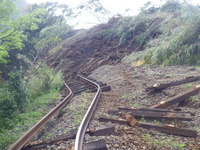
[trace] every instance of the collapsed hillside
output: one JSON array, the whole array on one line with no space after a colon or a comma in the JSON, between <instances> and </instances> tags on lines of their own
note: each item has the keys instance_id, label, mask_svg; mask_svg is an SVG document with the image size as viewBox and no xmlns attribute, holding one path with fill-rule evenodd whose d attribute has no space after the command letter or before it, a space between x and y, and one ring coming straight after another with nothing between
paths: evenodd
<instances>
[{"instance_id":1,"label":"collapsed hillside","mask_svg":"<svg viewBox=\"0 0 200 150\"><path fill-rule=\"evenodd\" d=\"M65 73L69 73L68 72L73 70L74 73L79 72L84 73L82 74L88 73L93 70L102 65L109 64L113 64L117 62L127 54L130 54L136 47L133 40L128 42L129 46L128 46L124 44L119 44L119 39L116 37L106 33L108 31L113 29L118 23L120 19L121 18L113 18L106 24L102 24L94 27L88 30L81 30L77 31L68 38L61 44L56 49L52 50L54 52L53 53L49 55L47 60L50 65L54 67L62 68ZM84 68L81 67L84 66Z\"/></svg>"},{"instance_id":2,"label":"collapsed hillside","mask_svg":"<svg viewBox=\"0 0 200 150\"><path fill-rule=\"evenodd\" d=\"M139 15L134 17L122 17L120 16L111 18L106 24L101 24L90 29L86 30L73 31L63 43L56 48L52 50L47 58L47 62L52 66L63 70L66 75L71 76L69 72L87 74L98 67L107 64L114 64L118 62L126 55L133 53L132 55L126 56L125 60L129 62L138 61L142 61L142 64L149 64L172 65L176 64L180 65L184 64L189 65L199 65L200 51L200 44L199 40L200 30L200 8L187 3L173 2L169 2L158 8L152 7L143 9ZM142 51L137 57L136 51Z\"/></svg>"}]
</instances>

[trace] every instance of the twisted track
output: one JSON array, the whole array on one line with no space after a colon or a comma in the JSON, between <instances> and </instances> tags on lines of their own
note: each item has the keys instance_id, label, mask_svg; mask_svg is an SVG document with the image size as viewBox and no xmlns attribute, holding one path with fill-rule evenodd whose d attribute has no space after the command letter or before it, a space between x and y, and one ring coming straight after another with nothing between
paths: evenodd
<instances>
[{"instance_id":1,"label":"twisted track","mask_svg":"<svg viewBox=\"0 0 200 150\"><path fill-rule=\"evenodd\" d=\"M73 93L66 83L65 84L65 85L69 92L69 94L63 99L61 103L60 103L55 107L47 114L37 123L28 131L19 139L15 142L9 150L20 150L37 132L41 130L48 121L60 110L72 99L73 95ZM85 83L90 85L96 89L97 89L96 95L94 96L93 100L88 109L84 117L78 130L75 142L75 150L82 150L83 146L83 142L86 130L90 121L91 117L92 117L95 110L100 96L102 91L100 85L91 80L84 77L80 75L77 76Z\"/></svg>"},{"instance_id":2,"label":"twisted track","mask_svg":"<svg viewBox=\"0 0 200 150\"><path fill-rule=\"evenodd\" d=\"M91 118L96 108L101 92L101 90L100 86L96 83L92 81L81 76L78 76L81 78L87 82L88 82L97 88L97 90L96 94L85 115L78 130L75 142L75 146L74 150L82 150L83 146L83 143L85 132L87 128Z\"/></svg>"},{"instance_id":3,"label":"twisted track","mask_svg":"<svg viewBox=\"0 0 200 150\"><path fill-rule=\"evenodd\" d=\"M56 113L60 110L70 101L73 96L73 94L71 90L67 85L65 82L66 89L67 88L69 92L69 93L62 101L47 114L37 123L28 131L19 139L15 142L9 150L19 150L34 136L38 131L42 129L42 128Z\"/></svg>"}]
</instances>

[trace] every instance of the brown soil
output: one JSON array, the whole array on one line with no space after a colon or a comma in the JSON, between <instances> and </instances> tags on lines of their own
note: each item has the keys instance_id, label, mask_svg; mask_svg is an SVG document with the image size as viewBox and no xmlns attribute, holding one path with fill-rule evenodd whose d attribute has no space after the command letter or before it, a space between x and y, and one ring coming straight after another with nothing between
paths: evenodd
<instances>
[{"instance_id":1,"label":"brown soil","mask_svg":"<svg viewBox=\"0 0 200 150\"><path fill-rule=\"evenodd\" d=\"M62 43L56 48L52 50L51 54L47 58L47 62L50 66L62 69L65 73L66 78L70 77L77 73L88 74L92 71L101 66L108 64L115 64L121 60L125 55L130 54L134 50L140 50L143 48L136 46L134 38L130 37L133 39L124 43L119 42L120 38L119 38L116 33L115 37L110 30L116 26L120 18L112 18L108 23L99 25L87 30L81 30L74 32ZM112 33L106 33L110 31ZM136 35L131 35L134 36Z\"/></svg>"}]
</instances>

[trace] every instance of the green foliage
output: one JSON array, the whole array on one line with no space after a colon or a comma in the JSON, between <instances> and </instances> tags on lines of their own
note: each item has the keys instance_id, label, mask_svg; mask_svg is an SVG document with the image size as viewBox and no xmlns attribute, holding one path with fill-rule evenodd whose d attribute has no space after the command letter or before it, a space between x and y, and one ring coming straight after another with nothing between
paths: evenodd
<instances>
[{"instance_id":1,"label":"green foliage","mask_svg":"<svg viewBox=\"0 0 200 150\"><path fill-rule=\"evenodd\" d=\"M17 114L16 119L17 120L14 120L10 118L8 123L6 124L0 124L3 125L8 125L7 129L4 128L7 126L1 126L0 135L0 150L7 149L8 146L13 143L24 133L31 127L29 126L34 124L41 119L42 116L48 112L46 111L45 111L49 103L52 103L54 99L56 99L61 98L59 94L59 91L52 91L49 93L45 94L40 97L37 97L31 104L30 102L26 108L26 112L25 113ZM6 121L1 118L0 119L0 123L4 121ZM8 127L10 127L9 129L8 131Z\"/></svg>"},{"instance_id":2,"label":"green foliage","mask_svg":"<svg viewBox=\"0 0 200 150\"><path fill-rule=\"evenodd\" d=\"M10 19L10 15L15 11L15 6L13 2L13 0L0 0L0 22L3 23L5 22L3 21L8 21ZM0 28L1 30L1 26Z\"/></svg>"},{"instance_id":3,"label":"green foliage","mask_svg":"<svg viewBox=\"0 0 200 150\"><path fill-rule=\"evenodd\" d=\"M177 0L168 0L160 9L160 11L165 12L170 12L168 13L174 12L181 9L181 5L179 1Z\"/></svg>"},{"instance_id":4,"label":"green foliage","mask_svg":"<svg viewBox=\"0 0 200 150\"><path fill-rule=\"evenodd\" d=\"M14 135L14 137L11 133L5 132L1 133L0 134L0 138L1 136L0 141L0 148L1 150L5 150L8 148L5 148L17 140L18 136L17 138L17 135Z\"/></svg>"},{"instance_id":5,"label":"green foliage","mask_svg":"<svg viewBox=\"0 0 200 150\"><path fill-rule=\"evenodd\" d=\"M198 100L194 97L194 96L190 96L189 99L190 102L194 102Z\"/></svg>"},{"instance_id":6,"label":"green foliage","mask_svg":"<svg viewBox=\"0 0 200 150\"><path fill-rule=\"evenodd\" d=\"M25 88L26 86L21 76L20 72L10 73L10 77L7 83L4 83L0 88L0 127L1 125L0 132L0 149L6 149L6 147L12 143L18 138L20 137L23 132L27 131L31 124L36 123L42 116L48 112L47 108L48 104L53 102L54 99L59 99L60 97L59 92L63 85L63 81L61 72L57 71L57 72L43 64L43 67L36 70L30 77L30 79L27 85L29 88L28 96L29 98L29 103L27 103Z\"/></svg>"},{"instance_id":7,"label":"green foliage","mask_svg":"<svg viewBox=\"0 0 200 150\"><path fill-rule=\"evenodd\" d=\"M41 67L35 72L31 75L29 81L28 80L29 94L29 98L32 100L39 96L43 95L43 94L47 93L52 90L57 90L58 92L63 85L62 73L59 71L57 72L50 68L46 65L45 65Z\"/></svg>"},{"instance_id":8,"label":"green foliage","mask_svg":"<svg viewBox=\"0 0 200 150\"><path fill-rule=\"evenodd\" d=\"M14 100L16 101L17 107L19 111L23 111L28 102L27 99L27 90L25 82L23 79L22 74L18 71L16 72L11 72L9 75L8 88L9 92L13 95Z\"/></svg>"},{"instance_id":9,"label":"green foliage","mask_svg":"<svg viewBox=\"0 0 200 150\"><path fill-rule=\"evenodd\" d=\"M108 38L115 37L119 38L119 42L118 45L124 45L128 43L135 43L133 44L139 47L139 46L143 46L151 39L153 39L157 37L160 33L159 29L157 27L162 21L162 16L153 15L147 15L142 13L135 17L122 17L124 18L117 17L119 18L115 17L110 19L110 22L116 22L113 26L112 28L106 29L102 31L102 35L108 37Z\"/></svg>"},{"instance_id":10,"label":"green foliage","mask_svg":"<svg viewBox=\"0 0 200 150\"><path fill-rule=\"evenodd\" d=\"M132 106L132 107L137 108L143 107L142 106L142 105L138 103L134 103Z\"/></svg>"},{"instance_id":11,"label":"green foliage","mask_svg":"<svg viewBox=\"0 0 200 150\"><path fill-rule=\"evenodd\" d=\"M186 2L172 1L168 1L164 5L159 8L156 12L152 13L143 12L136 17L137 18L134 23L135 24L133 32L135 36L135 40L138 46L143 46L144 50L142 55L139 55L140 59L137 61L142 61L147 64L172 65L184 65L182 64L191 65L200 65L200 44L199 40L200 34L200 9L198 6L194 6ZM134 52L133 56L127 57L123 60L129 60L131 61L136 57Z\"/></svg>"},{"instance_id":12,"label":"green foliage","mask_svg":"<svg viewBox=\"0 0 200 150\"><path fill-rule=\"evenodd\" d=\"M71 11L67 5L59 5L56 1L55 3L49 2L45 3L43 3L39 5L37 4L32 5L32 6L29 11L31 12L31 14L34 12L42 12L42 14L38 14L36 13L37 19L40 15L42 17L42 21L38 23L38 27L37 30L32 31L30 30L26 31L27 39L25 42L25 46L23 49L21 53L27 57L33 64L38 60L46 56L50 50L57 46L60 43L64 40L68 32L72 30L72 27L68 26L66 22L65 14L70 12ZM58 10L64 12L60 15L57 15Z\"/></svg>"},{"instance_id":13,"label":"green foliage","mask_svg":"<svg viewBox=\"0 0 200 150\"><path fill-rule=\"evenodd\" d=\"M184 89L188 89L192 87L194 85L192 83L188 83L184 85Z\"/></svg>"},{"instance_id":14,"label":"green foliage","mask_svg":"<svg viewBox=\"0 0 200 150\"><path fill-rule=\"evenodd\" d=\"M25 43L23 43L27 36L26 36L24 32L27 30L36 30L38 27L38 23L42 21L41 15L43 12L43 10L38 10L32 13L22 16L14 20L10 19L9 19L14 11L14 3L10 0L6 0L7 3L4 3L4 7L10 7L7 9L11 11L8 13L3 14L3 17L5 18L1 18L0 21L2 20L0 30L0 44L1 42L0 49L0 63L7 63L8 61L7 56L8 58L12 50L20 50L23 48L24 44ZM0 11L1 13L2 9L0 6ZM11 7L9 6L12 5L13 7Z\"/></svg>"},{"instance_id":15,"label":"green foliage","mask_svg":"<svg viewBox=\"0 0 200 150\"><path fill-rule=\"evenodd\" d=\"M27 92L25 84L20 72L14 72L10 74L10 77L8 83L5 83L1 89L0 98L0 120L1 130L10 129L15 125L16 121L16 117L18 113L19 112L23 112L27 103Z\"/></svg>"},{"instance_id":16,"label":"green foliage","mask_svg":"<svg viewBox=\"0 0 200 150\"><path fill-rule=\"evenodd\" d=\"M16 121L13 121L15 116L16 116L17 104L14 98L14 97L9 91L7 87L2 87L4 88L0 89L0 125L1 127L0 132L4 131L3 130L12 128L14 126L14 122Z\"/></svg>"},{"instance_id":17,"label":"green foliage","mask_svg":"<svg viewBox=\"0 0 200 150\"><path fill-rule=\"evenodd\" d=\"M178 148L182 149L186 147L186 144L182 144L175 141L174 140L170 135L170 138L166 139L163 141L159 139L153 138L150 134L146 134L144 137L144 138L150 145L158 147L162 147L173 148Z\"/></svg>"}]
</instances>

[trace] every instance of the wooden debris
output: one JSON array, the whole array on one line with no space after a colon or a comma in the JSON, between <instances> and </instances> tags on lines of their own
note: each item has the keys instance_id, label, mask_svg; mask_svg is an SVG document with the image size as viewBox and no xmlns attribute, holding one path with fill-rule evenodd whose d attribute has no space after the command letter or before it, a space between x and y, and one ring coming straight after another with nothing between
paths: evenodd
<instances>
[{"instance_id":1,"label":"wooden debris","mask_svg":"<svg viewBox=\"0 0 200 150\"><path fill-rule=\"evenodd\" d=\"M174 86L175 86L187 83L196 81L200 79L200 76L195 76L197 77L192 76L190 77L186 77L185 79L177 81L173 81L169 83L163 84L158 84L160 85L156 84L151 87L146 88L146 91L150 93L157 92L158 92L169 87Z\"/></svg>"},{"instance_id":2,"label":"wooden debris","mask_svg":"<svg viewBox=\"0 0 200 150\"><path fill-rule=\"evenodd\" d=\"M127 123L128 121L131 126L135 126L138 125L138 122L135 118L135 117L129 114L126 114L122 117L125 118L127 121Z\"/></svg>"},{"instance_id":3,"label":"wooden debris","mask_svg":"<svg viewBox=\"0 0 200 150\"><path fill-rule=\"evenodd\" d=\"M197 137L197 131L195 130L182 128L178 128L171 125L159 125L151 123L147 123L139 122L135 125L138 125L143 128L149 129L150 128L156 129L158 131L169 134L184 136L189 137ZM100 119L99 117L99 121L104 122L109 122L116 123L124 125L130 125L130 123L129 122L125 120L121 120L108 118L101 117Z\"/></svg>"},{"instance_id":4,"label":"wooden debris","mask_svg":"<svg viewBox=\"0 0 200 150\"><path fill-rule=\"evenodd\" d=\"M159 125L151 123L141 123L140 121L139 126L147 129L152 128L153 128L158 131L169 134L184 136L189 137L197 137L197 131L195 130L182 128L178 128L171 125Z\"/></svg>"},{"instance_id":5,"label":"wooden debris","mask_svg":"<svg viewBox=\"0 0 200 150\"><path fill-rule=\"evenodd\" d=\"M177 112L181 113L185 113L187 112L182 112L181 109L166 109L152 108L125 108L119 107L121 108L117 108L121 111L146 111L161 112L172 112L176 113Z\"/></svg>"},{"instance_id":6,"label":"wooden debris","mask_svg":"<svg viewBox=\"0 0 200 150\"><path fill-rule=\"evenodd\" d=\"M85 144L84 150L108 150L107 146L106 145L106 141L104 140L100 140L96 141L88 143Z\"/></svg>"},{"instance_id":7,"label":"wooden debris","mask_svg":"<svg viewBox=\"0 0 200 150\"><path fill-rule=\"evenodd\" d=\"M120 111L116 110L109 110L108 109L107 114L114 115L120 115Z\"/></svg>"},{"instance_id":8,"label":"wooden debris","mask_svg":"<svg viewBox=\"0 0 200 150\"><path fill-rule=\"evenodd\" d=\"M129 125L129 123L125 120L114 119L102 117L101 116L98 120L101 122L110 122L119 124L124 125Z\"/></svg>"},{"instance_id":9,"label":"wooden debris","mask_svg":"<svg viewBox=\"0 0 200 150\"><path fill-rule=\"evenodd\" d=\"M124 118L129 122L130 122L134 119L135 119L132 115L128 114L126 114L122 117Z\"/></svg>"},{"instance_id":10,"label":"wooden debris","mask_svg":"<svg viewBox=\"0 0 200 150\"><path fill-rule=\"evenodd\" d=\"M73 133L66 135L62 135L46 140L41 140L27 143L25 147L21 149L24 150L35 150L39 149L44 148L50 144L52 144L62 141L66 141L70 139L75 139L76 137L76 132L73 132ZM115 131L115 127L112 125L103 125L105 126L101 126L87 130L86 133L87 134L89 134L91 136L105 136L111 134Z\"/></svg>"},{"instance_id":11,"label":"wooden debris","mask_svg":"<svg viewBox=\"0 0 200 150\"><path fill-rule=\"evenodd\" d=\"M159 102L159 103L152 106L149 108L166 108L172 105L180 102L184 100L189 98L189 97L194 95L199 92L200 88L200 85L196 86L196 87L182 93L178 95L163 101Z\"/></svg>"},{"instance_id":12,"label":"wooden debris","mask_svg":"<svg viewBox=\"0 0 200 150\"><path fill-rule=\"evenodd\" d=\"M174 120L174 119L178 120L191 121L192 119L191 114L189 113L182 113L166 112L160 112L144 111L130 111L132 112L128 112L136 118L140 118L143 117L149 119L167 120Z\"/></svg>"},{"instance_id":13,"label":"wooden debris","mask_svg":"<svg viewBox=\"0 0 200 150\"><path fill-rule=\"evenodd\" d=\"M192 119L191 113L186 112L182 112L168 111L164 109L163 108L163 112L160 108L159 111L156 111L156 109L143 109L145 110L141 109L123 109L119 111L108 111L109 114L116 115L120 115L124 113L126 113L125 115L127 115L127 113L135 117L137 119L139 119L143 117L147 119L151 119L164 120L174 120L174 119L178 120L191 121ZM128 121L126 117L124 117L127 121Z\"/></svg>"},{"instance_id":14,"label":"wooden debris","mask_svg":"<svg viewBox=\"0 0 200 150\"><path fill-rule=\"evenodd\" d=\"M102 125L104 126L100 126L93 129L90 129L90 132L87 133L91 136L106 136L111 134L115 132L115 128L114 125Z\"/></svg>"}]
</instances>

